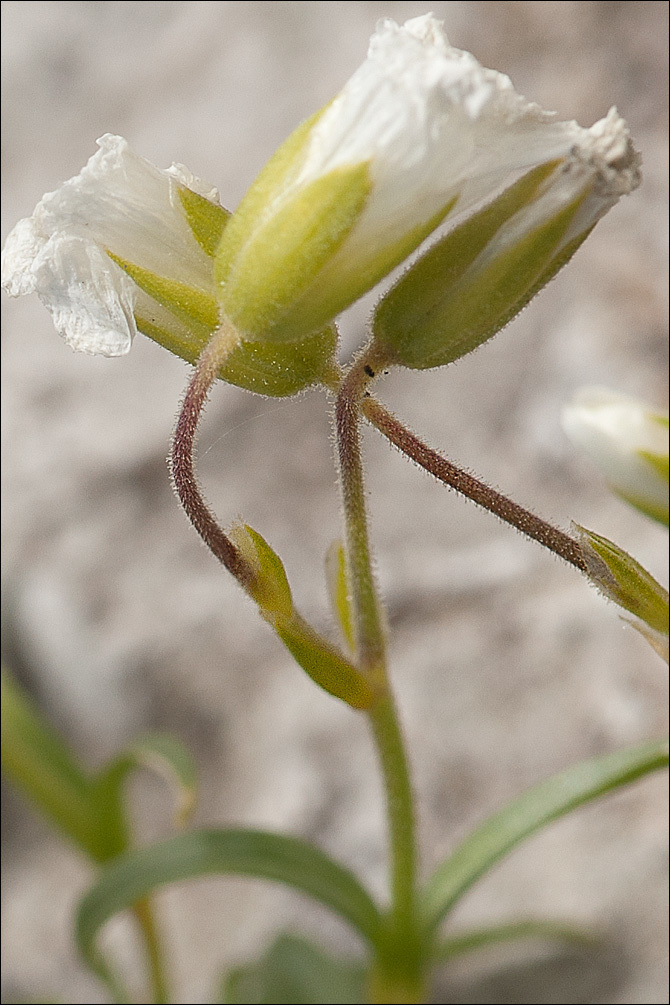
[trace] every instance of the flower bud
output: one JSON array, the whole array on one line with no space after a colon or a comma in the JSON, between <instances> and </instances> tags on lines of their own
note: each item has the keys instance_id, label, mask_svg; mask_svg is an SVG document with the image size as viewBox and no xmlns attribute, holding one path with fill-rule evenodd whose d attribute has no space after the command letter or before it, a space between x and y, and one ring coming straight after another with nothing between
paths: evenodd
<instances>
[{"instance_id":1,"label":"flower bud","mask_svg":"<svg viewBox=\"0 0 670 1005\"><path fill-rule=\"evenodd\" d=\"M470 54L450 47L434 17L425 14L400 27L391 20L382 21L371 41L368 57L333 101L294 132L262 171L225 228L215 261L221 308L245 338L285 342L323 328L408 256L442 221L454 206L460 211L493 194L511 174L568 157L572 148L586 149L598 127L588 132L573 122L558 122L515 92L508 77L482 67ZM567 192L570 204L582 194L577 187ZM527 221L527 227L542 227L544 219ZM617 152L623 157L627 149L625 139Z\"/></svg>"},{"instance_id":2,"label":"flower bud","mask_svg":"<svg viewBox=\"0 0 670 1005\"><path fill-rule=\"evenodd\" d=\"M579 390L563 412L563 428L570 438L589 455L604 475L611 490L650 517L668 525L669 498L669 472L668 413L654 410L637 400L600 387L586 387Z\"/></svg>"},{"instance_id":3,"label":"flower bud","mask_svg":"<svg viewBox=\"0 0 670 1005\"><path fill-rule=\"evenodd\" d=\"M575 524L574 528L577 533L586 567L586 573L593 585L610 600L640 619L642 626L632 622L656 650L667 660L669 625L669 593L634 559L610 540Z\"/></svg>"},{"instance_id":4,"label":"flower bud","mask_svg":"<svg viewBox=\"0 0 670 1005\"><path fill-rule=\"evenodd\" d=\"M513 318L571 257L601 216L625 193L631 191L639 182L638 161L624 123L612 109L607 118L582 134L567 157L535 167L490 203L450 231L407 271L379 304L372 324L376 342L388 352L389 361L417 369L441 366L462 357L492 337Z\"/></svg>"}]
</instances>

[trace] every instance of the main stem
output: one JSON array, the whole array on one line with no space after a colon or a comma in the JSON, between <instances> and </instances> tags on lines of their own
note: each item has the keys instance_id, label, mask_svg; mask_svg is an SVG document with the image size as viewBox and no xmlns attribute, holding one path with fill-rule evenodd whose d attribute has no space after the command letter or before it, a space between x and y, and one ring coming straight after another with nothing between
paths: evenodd
<instances>
[{"instance_id":1,"label":"main stem","mask_svg":"<svg viewBox=\"0 0 670 1005\"><path fill-rule=\"evenodd\" d=\"M377 694L376 700L367 712L380 761L386 797L391 859L391 905L387 946L372 977L372 1001L377 1002L414 1002L420 1000L422 983L419 939L417 930L416 885L417 863L413 798L406 752L386 669L384 624L372 568L365 500L365 492L360 437L360 403L368 385L385 362L371 348L356 361L342 382L337 397L335 416L341 487L345 520L348 569L352 596L353 618L359 667Z\"/></svg>"},{"instance_id":2,"label":"main stem","mask_svg":"<svg viewBox=\"0 0 670 1005\"><path fill-rule=\"evenodd\" d=\"M157 1005L165 1005L169 1000L169 993L159 935L149 898L143 898L134 905L134 914L143 934L151 985L151 1000Z\"/></svg>"}]
</instances>

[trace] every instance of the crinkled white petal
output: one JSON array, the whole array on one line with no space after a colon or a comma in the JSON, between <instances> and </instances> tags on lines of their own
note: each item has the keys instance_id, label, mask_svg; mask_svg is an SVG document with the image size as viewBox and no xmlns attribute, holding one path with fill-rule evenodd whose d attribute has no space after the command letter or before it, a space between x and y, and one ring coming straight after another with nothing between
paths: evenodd
<instances>
[{"instance_id":1,"label":"crinkled white petal","mask_svg":"<svg viewBox=\"0 0 670 1005\"><path fill-rule=\"evenodd\" d=\"M470 53L450 47L438 21L428 14L399 25L390 20L381 22L370 44L368 57L313 127L302 169L294 184L301 185L340 166L369 161L374 189L351 238L355 243L381 238L389 241L426 221L457 196L460 211L494 191L513 172L568 155L572 148L588 145L594 133L573 122L561 122L517 93L506 75L482 67Z\"/></svg>"},{"instance_id":2,"label":"crinkled white petal","mask_svg":"<svg viewBox=\"0 0 670 1005\"><path fill-rule=\"evenodd\" d=\"M554 254L558 257L562 249L587 232L618 200L621 196L635 188L639 182L639 158L630 142L628 128L613 108L607 117L586 132L585 143L572 149L545 181L536 197L513 216L489 243L477 260L475 268L480 268L542 226L580 199L580 203Z\"/></svg>"},{"instance_id":3,"label":"crinkled white petal","mask_svg":"<svg viewBox=\"0 0 670 1005\"><path fill-rule=\"evenodd\" d=\"M124 272L107 257L106 250L161 276L214 292L211 262L194 237L177 196L178 185L185 185L217 202L217 191L199 180L179 164L163 172L132 152L123 138L107 134L98 140L99 148L79 174L42 198L31 218L20 221L7 238L2 259L2 285L13 297L35 291L52 312L56 327L70 345L82 351L115 355L127 352L136 331L132 310L138 290Z\"/></svg>"},{"instance_id":4,"label":"crinkled white petal","mask_svg":"<svg viewBox=\"0 0 670 1005\"><path fill-rule=\"evenodd\" d=\"M165 173L170 176L175 178L180 184L215 204L220 206L220 198L218 189L205 182L191 172L187 167L182 164L174 161L173 164L167 169Z\"/></svg>"},{"instance_id":5,"label":"crinkled white petal","mask_svg":"<svg viewBox=\"0 0 670 1005\"><path fill-rule=\"evenodd\" d=\"M133 338L137 331L133 313L136 296L136 286L123 271L111 263L105 252L95 244L70 235L54 235L43 247L34 262L32 270L39 296L51 313L56 329L73 349L93 354L116 356L128 353Z\"/></svg>"},{"instance_id":6,"label":"crinkled white petal","mask_svg":"<svg viewBox=\"0 0 670 1005\"><path fill-rule=\"evenodd\" d=\"M668 504L668 484L640 452L663 456L668 454L668 430L661 422L655 421L649 408L637 400L602 387L588 387L578 390L571 403L563 409L562 426L570 439L590 456L613 488L624 496L643 499L660 508Z\"/></svg>"}]
</instances>

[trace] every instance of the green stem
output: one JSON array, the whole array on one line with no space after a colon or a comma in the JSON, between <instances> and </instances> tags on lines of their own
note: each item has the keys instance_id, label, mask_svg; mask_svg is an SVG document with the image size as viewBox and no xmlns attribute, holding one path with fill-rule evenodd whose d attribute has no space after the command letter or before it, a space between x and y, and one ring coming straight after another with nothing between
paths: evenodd
<instances>
[{"instance_id":1,"label":"green stem","mask_svg":"<svg viewBox=\"0 0 670 1005\"><path fill-rule=\"evenodd\" d=\"M360 404L368 384L386 362L373 346L356 361L342 382L338 392L335 415L341 487L345 521L347 562L352 600L352 611L358 663L376 694L376 699L367 712L381 767L387 807L391 864L391 907L387 921L387 932L371 977L370 990L371 1002L380 1003L421 1001L423 988L421 950L417 914L416 882L417 862L413 797L405 745L386 671L384 623L372 568L365 500L365 491L360 439Z\"/></svg>"},{"instance_id":2,"label":"green stem","mask_svg":"<svg viewBox=\"0 0 670 1005\"><path fill-rule=\"evenodd\" d=\"M154 1005L166 1005L169 1001L169 993L159 935L149 898L143 898L134 905L133 912L143 934L150 978L151 1000Z\"/></svg>"},{"instance_id":3,"label":"green stem","mask_svg":"<svg viewBox=\"0 0 670 1005\"><path fill-rule=\"evenodd\" d=\"M360 401L377 368L374 347L356 361L341 383L337 396L335 417L341 488L345 522L348 574L351 587L355 642L360 667L368 676L372 685L378 685L382 693L386 688L384 627L372 567L367 521L363 469L360 438Z\"/></svg>"},{"instance_id":4,"label":"green stem","mask_svg":"<svg viewBox=\"0 0 670 1005\"><path fill-rule=\"evenodd\" d=\"M458 956L496 944L507 942L532 939L569 943L581 947L591 947L596 941L595 936L566 923L541 920L524 920L474 929L446 939L435 947L435 961L446 961Z\"/></svg>"}]
</instances>

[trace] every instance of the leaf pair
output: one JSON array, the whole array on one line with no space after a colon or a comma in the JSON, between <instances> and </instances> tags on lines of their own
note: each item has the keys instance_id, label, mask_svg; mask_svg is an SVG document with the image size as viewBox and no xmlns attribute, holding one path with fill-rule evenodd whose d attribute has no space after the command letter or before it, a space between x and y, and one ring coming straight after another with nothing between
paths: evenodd
<instances>
[{"instance_id":1,"label":"leaf pair","mask_svg":"<svg viewBox=\"0 0 670 1005\"><path fill-rule=\"evenodd\" d=\"M110 985L110 976L96 950L97 933L108 919L161 885L207 875L241 875L279 881L313 897L352 925L373 954L383 934L383 913L351 872L306 842L293 838L250 830L210 830L181 835L125 855L110 863L81 903L77 923L77 940L84 959ZM497 929L462 936L440 943L437 928L468 888L525 838L573 809L668 763L667 742L650 742L639 747L583 762L533 788L478 827L436 871L424 888L421 900L424 936L436 961L460 951L506 937L538 934L536 927L522 926L504 933ZM249 982L269 980L267 968L259 964L233 975L228 986L229 1002L282 1000L286 998L239 997L240 987L249 990ZM265 959L286 966L286 955L314 960L316 951L280 946ZM339 977L351 986L360 970L343 964ZM316 997L296 1001L347 1001L351 999ZM564 928L549 934L565 936Z\"/></svg>"}]
</instances>

